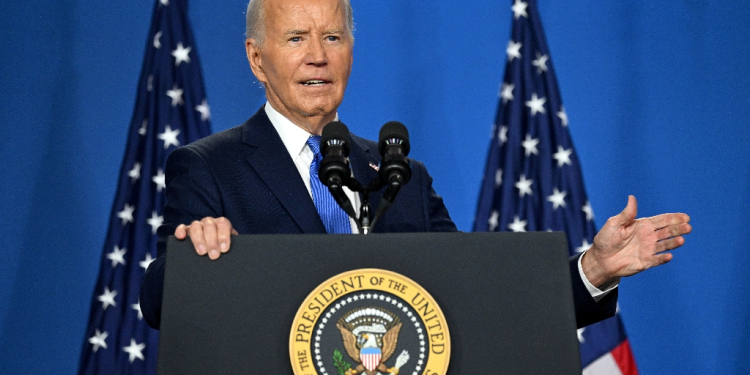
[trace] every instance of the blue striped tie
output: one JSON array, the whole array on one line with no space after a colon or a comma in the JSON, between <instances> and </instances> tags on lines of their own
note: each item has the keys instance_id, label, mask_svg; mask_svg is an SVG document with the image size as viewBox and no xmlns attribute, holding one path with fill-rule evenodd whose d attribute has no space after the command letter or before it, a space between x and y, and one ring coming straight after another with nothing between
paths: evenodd
<instances>
[{"instance_id":1,"label":"blue striped tie","mask_svg":"<svg viewBox=\"0 0 750 375\"><path fill-rule=\"evenodd\" d=\"M327 233L351 233L351 225L347 214L338 205L326 186L320 180L318 176L319 165L322 160L322 156L320 152L320 136L311 136L306 142L314 154L314 157L310 166L310 184L314 203L324 225L326 229Z\"/></svg>"}]
</instances>

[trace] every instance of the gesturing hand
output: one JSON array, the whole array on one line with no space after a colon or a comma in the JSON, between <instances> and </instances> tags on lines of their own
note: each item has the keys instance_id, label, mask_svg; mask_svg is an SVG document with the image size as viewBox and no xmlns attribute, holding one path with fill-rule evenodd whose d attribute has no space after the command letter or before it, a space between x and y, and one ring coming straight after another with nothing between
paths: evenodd
<instances>
[{"instance_id":1,"label":"gesturing hand","mask_svg":"<svg viewBox=\"0 0 750 375\"><path fill-rule=\"evenodd\" d=\"M591 248L583 255L582 266L584 273L590 282L597 287L613 279L623 276L629 276L670 261L674 255L665 251L671 250L683 245L686 241L682 236L691 232L692 228L689 222L689 216L682 213L673 213L663 214L648 218L636 219L637 211L637 203L635 197L630 195L626 208L619 214L610 218L595 237Z\"/></svg>"},{"instance_id":2,"label":"gesturing hand","mask_svg":"<svg viewBox=\"0 0 750 375\"><path fill-rule=\"evenodd\" d=\"M174 234L177 239L182 240L189 236L197 253L202 256L208 254L209 258L213 260L218 259L221 254L225 253L229 250L231 242L231 234L237 235L238 233L232 226L231 222L227 219L223 217L217 218L207 217L199 221L194 221L188 226L182 224L177 227Z\"/></svg>"}]
</instances>

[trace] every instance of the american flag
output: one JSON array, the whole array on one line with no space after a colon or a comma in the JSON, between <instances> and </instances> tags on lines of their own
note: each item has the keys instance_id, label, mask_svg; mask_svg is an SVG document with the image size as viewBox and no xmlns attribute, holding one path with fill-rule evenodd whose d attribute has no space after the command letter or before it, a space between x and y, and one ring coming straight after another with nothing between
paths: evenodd
<instances>
[{"instance_id":1,"label":"american flag","mask_svg":"<svg viewBox=\"0 0 750 375\"><path fill-rule=\"evenodd\" d=\"M148 327L142 316L138 300L141 282L146 269L156 255L157 229L162 223L162 208L164 204L165 177L164 172L167 156L177 147L204 137L210 134L210 110L206 99L197 51L188 20L186 0L156 0L136 97L136 104L130 125L128 140L101 260L100 271L93 295L89 320L80 360L79 374L155 374L158 343L158 332Z\"/></svg>"},{"instance_id":2,"label":"american flag","mask_svg":"<svg viewBox=\"0 0 750 375\"><path fill-rule=\"evenodd\" d=\"M513 0L512 36L507 46L507 61L504 79L499 88L499 103L473 231L563 231L567 233L570 256L589 249L596 233L593 210L587 197L579 161L576 155L568 128L568 117L562 103L535 0ZM582 363L584 374L637 374L637 370L618 310L617 316L578 330Z\"/></svg>"}]
</instances>

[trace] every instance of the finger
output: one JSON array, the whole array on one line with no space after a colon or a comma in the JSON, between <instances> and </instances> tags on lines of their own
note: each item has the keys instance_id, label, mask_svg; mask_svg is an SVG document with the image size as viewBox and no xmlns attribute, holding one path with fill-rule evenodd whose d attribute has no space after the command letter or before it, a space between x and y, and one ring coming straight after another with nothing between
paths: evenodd
<instances>
[{"instance_id":1,"label":"finger","mask_svg":"<svg viewBox=\"0 0 750 375\"><path fill-rule=\"evenodd\" d=\"M685 223L681 223L683 224L671 225L667 226L656 231L658 240L662 240L683 235L690 233L692 229L692 225Z\"/></svg>"},{"instance_id":2,"label":"finger","mask_svg":"<svg viewBox=\"0 0 750 375\"><path fill-rule=\"evenodd\" d=\"M188 229L186 225L182 224L180 224L175 230L174 236L178 239L180 240L184 240L188 234Z\"/></svg>"},{"instance_id":3,"label":"finger","mask_svg":"<svg viewBox=\"0 0 750 375\"><path fill-rule=\"evenodd\" d=\"M660 253L664 251L672 250L684 245L685 241L684 237L680 236L676 237L657 242L654 249L656 253Z\"/></svg>"},{"instance_id":4,"label":"finger","mask_svg":"<svg viewBox=\"0 0 750 375\"><path fill-rule=\"evenodd\" d=\"M690 221L690 217L686 214L682 213L667 213L648 218L648 219L653 226L657 228L661 228L665 227L669 225L674 225L678 224L687 223Z\"/></svg>"},{"instance_id":5,"label":"finger","mask_svg":"<svg viewBox=\"0 0 750 375\"><path fill-rule=\"evenodd\" d=\"M228 219L223 217L216 219L217 233L217 239L221 253L225 253L228 251L231 244L231 240L230 237L232 229L233 229L231 223Z\"/></svg>"},{"instance_id":6,"label":"finger","mask_svg":"<svg viewBox=\"0 0 750 375\"><path fill-rule=\"evenodd\" d=\"M632 195L628 195L628 202L626 206L622 212L617 215L618 220L621 224L626 225L632 222L636 219L637 213L637 199Z\"/></svg>"},{"instance_id":7,"label":"finger","mask_svg":"<svg viewBox=\"0 0 750 375\"><path fill-rule=\"evenodd\" d=\"M652 258L651 266L654 267L667 263L673 259L673 254L671 253L661 253L663 254L658 254L654 255L653 260Z\"/></svg>"},{"instance_id":8,"label":"finger","mask_svg":"<svg viewBox=\"0 0 750 375\"><path fill-rule=\"evenodd\" d=\"M215 260L220 256L219 247L217 239L217 230L216 223L214 218L207 217L200 221L203 227L203 233L206 247L208 251L208 255L210 259Z\"/></svg>"},{"instance_id":9,"label":"finger","mask_svg":"<svg viewBox=\"0 0 750 375\"><path fill-rule=\"evenodd\" d=\"M190 238L192 242L197 254L202 256L207 254L203 232L203 230L201 223L197 221L193 221L189 228Z\"/></svg>"},{"instance_id":10,"label":"finger","mask_svg":"<svg viewBox=\"0 0 750 375\"><path fill-rule=\"evenodd\" d=\"M233 235L239 235L239 233L233 228L232 227L231 232Z\"/></svg>"}]
</instances>

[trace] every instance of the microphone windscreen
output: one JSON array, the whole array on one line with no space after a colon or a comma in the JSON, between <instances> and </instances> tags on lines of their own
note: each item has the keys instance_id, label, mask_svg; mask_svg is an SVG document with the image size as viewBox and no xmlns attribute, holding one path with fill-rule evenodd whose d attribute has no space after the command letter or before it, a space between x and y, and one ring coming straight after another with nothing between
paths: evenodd
<instances>
[{"instance_id":1,"label":"microphone windscreen","mask_svg":"<svg viewBox=\"0 0 750 375\"><path fill-rule=\"evenodd\" d=\"M397 121L390 121L383 125L379 134L379 151L382 156L385 152L386 142L389 139L396 138L402 140L401 147L402 147L404 156L408 155L410 148L408 129L401 123Z\"/></svg>"},{"instance_id":2,"label":"microphone windscreen","mask_svg":"<svg viewBox=\"0 0 750 375\"><path fill-rule=\"evenodd\" d=\"M326 125L323 129L321 136L321 149L325 155L324 147L326 148L330 140L334 139L338 140L343 141L344 144L343 149L344 147L345 156L348 156L349 150L350 141L351 143L349 130L347 126L341 122L337 121L332 121Z\"/></svg>"}]
</instances>

